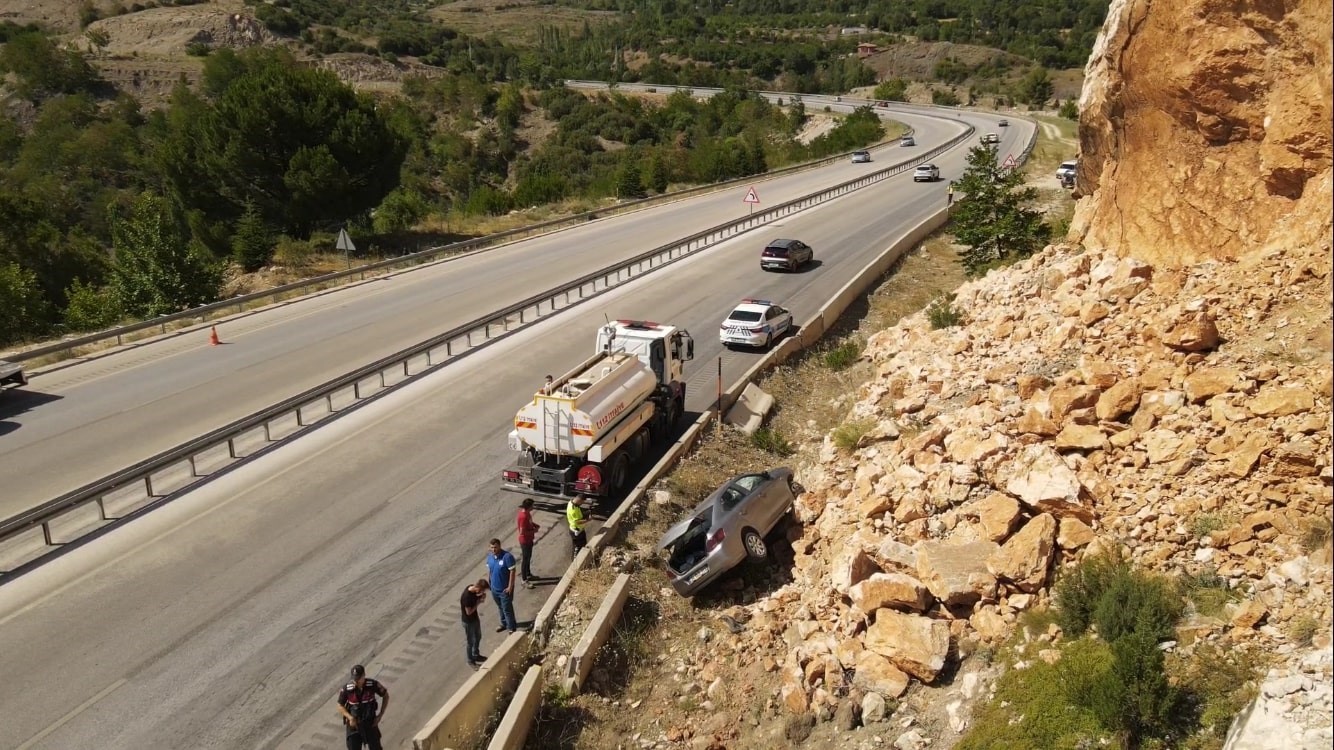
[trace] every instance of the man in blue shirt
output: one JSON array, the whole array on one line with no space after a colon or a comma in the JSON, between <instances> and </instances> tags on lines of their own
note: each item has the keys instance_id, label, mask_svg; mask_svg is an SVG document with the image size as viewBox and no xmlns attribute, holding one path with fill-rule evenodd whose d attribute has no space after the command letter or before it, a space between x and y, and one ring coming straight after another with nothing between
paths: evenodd
<instances>
[{"instance_id":1,"label":"man in blue shirt","mask_svg":"<svg viewBox=\"0 0 1334 750\"><path fill-rule=\"evenodd\" d=\"M492 538L490 542L490 553L486 558L489 575L489 583L500 613L500 625L497 632L508 630L511 634L517 631L517 624L513 604L513 596L517 574L516 570L517 562L511 553L502 548L500 540Z\"/></svg>"}]
</instances>

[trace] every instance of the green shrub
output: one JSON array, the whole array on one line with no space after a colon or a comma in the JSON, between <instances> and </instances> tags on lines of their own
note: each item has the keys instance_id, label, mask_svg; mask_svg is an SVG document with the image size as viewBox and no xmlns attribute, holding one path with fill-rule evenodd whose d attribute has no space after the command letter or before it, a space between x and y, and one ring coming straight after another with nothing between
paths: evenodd
<instances>
[{"instance_id":1,"label":"green shrub","mask_svg":"<svg viewBox=\"0 0 1334 750\"><path fill-rule=\"evenodd\" d=\"M1219 516L1205 513L1195 517L1191 524L1191 531L1193 536L1197 539L1201 539L1207 536L1214 531L1220 530L1224 526L1224 522Z\"/></svg>"},{"instance_id":2,"label":"green shrub","mask_svg":"<svg viewBox=\"0 0 1334 750\"><path fill-rule=\"evenodd\" d=\"M1197 644L1188 655L1175 655L1169 658L1167 669L1173 679L1190 698L1183 720L1198 727L1190 747L1220 747L1234 717L1255 695L1259 678L1265 669L1253 651L1222 646L1208 642Z\"/></svg>"},{"instance_id":3,"label":"green shrub","mask_svg":"<svg viewBox=\"0 0 1334 750\"><path fill-rule=\"evenodd\" d=\"M1081 637L1094 622L1094 612L1103 593L1110 585L1111 581L1128 570L1128 565L1116 552L1088 558L1061 574L1055 585L1055 601L1057 605L1058 622L1066 635L1070 637Z\"/></svg>"},{"instance_id":4,"label":"green shrub","mask_svg":"<svg viewBox=\"0 0 1334 750\"><path fill-rule=\"evenodd\" d=\"M1289 635L1293 642L1300 647L1306 647L1310 646L1315 635L1320 629L1320 621L1311 614L1303 614L1296 618L1289 627Z\"/></svg>"},{"instance_id":5,"label":"green shrub","mask_svg":"<svg viewBox=\"0 0 1334 750\"><path fill-rule=\"evenodd\" d=\"M960 100L952 90L944 89L932 89L932 103L939 106L959 106Z\"/></svg>"},{"instance_id":6,"label":"green shrub","mask_svg":"<svg viewBox=\"0 0 1334 750\"><path fill-rule=\"evenodd\" d=\"M750 441L756 448L783 457L791 456L795 451L794 446L782 434L771 428L764 427L759 429L750 436Z\"/></svg>"},{"instance_id":7,"label":"green shrub","mask_svg":"<svg viewBox=\"0 0 1334 750\"><path fill-rule=\"evenodd\" d=\"M860 342L854 339L847 339L834 348L824 354L823 360L825 365L832 370L837 371L845 370L855 364L862 354L862 346Z\"/></svg>"},{"instance_id":8,"label":"green shrub","mask_svg":"<svg viewBox=\"0 0 1334 750\"><path fill-rule=\"evenodd\" d=\"M874 424L871 420L858 420L851 422L845 423L834 429L832 433L832 438L835 445L842 450L849 451L855 450L864 436L870 431Z\"/></svg>"},{"instance_id":9,"label":"green shrub","mask_svg":"<svg viewBox=\"0 0 1334 750\"><path fill-rule=\"evenodd\" d=\"M1011 669L998 679L994 699L975 711L973 725L955 746L957 750L994 750L1000 748L1041 748L1055 750L1075 750L1079 748L1098 747L1112 739L1090 711L1071 700L1071 689L1095 682L1110 671L1111 655L1106 644L1087 639L1067 645L1060 660L1054 666L1038 660L1022 670Z\"/></svg>"},{"instance_id":10,"label":"green shrub","mask_svg":"<svg viewBox=\"0 0 1334 750\"><path fill-rule=\"evenodd\" d=\"M957 295L951 292L939 295L933 299L926 311L932 329L937 330L959 326L963 317L962 312L951 306Z\"/></svg>"},{"instance_id":11,"label":"green shrub","mask_svg":"<svg viewBox=\"0 0 1334 750\"><path fill-rule=\"evenodd\" d=\"M1221 614L1225 605L1236 597L1230 589L1227 580L1219 575L1215 569L1211 568L1196 574L1182 576L1181 583L1186 595L1194 605L1196 612L1206 617L1215 617Z\"/></svg>"},{"instance_id":12,"label":"green shrub","mask_svg":"<svg viewBox=\"0 0 1334 750\"><path fill-rule=\"evenodd\" d=\"M109 286L96 287L91 284L86 284L76 277L67 290L68 303L63 315L66 327L72 331L91 331L111 327L120 321L124 316L118 300Z\"/></svg>"},{"instance_id":13,"label":"green shrub","mask_svg":"<svg viewBox=\"0 0 1334 750\"><path fill-rule=\"evenodd\" d=\"M308 267L314 252L314 248L311 242L294 239L285 235L278 239L273 256L273 261L279 265L295 269L304 269Z\"/></svg>"},{"instance_id":14,"label":"green shrub","mask_svg":"<svg viewBox=\"0 0 1334 750\"><path fill-rule=\"evenodd\" d=\"M1062 102L1059 109L1059 116L1066 119L1077 121L1079 117L1079 111L1077 103L1072 97Z\"/></svg>"},{"instance_id":15,"label":"green shrub","mask_svg":"<svg viewBox=\"0 0 1334 750\"><path fill-rule=\"evenodd\" d=\"M211 53L212 49L210 45L202 42L193 42L187 45L186 51L187 55L198 57L206 57Z\"/></svg>"},{"instance_id":16,"label":"green shrub","mask_svg":"<svg viewBox=\"0 0 1334 750\"><path fill-rule=\"evenodd\" d=\"M1173 634L1173 627L1183 613L1184 606L1175 586L1165 579L1127 568L1109 581L1109 585L1100 595L1093 613L1093 620L1102 639L1114 643L1132 634L1142 633L1156 641L1170 638Z\"/></svg>"}]
</instances>

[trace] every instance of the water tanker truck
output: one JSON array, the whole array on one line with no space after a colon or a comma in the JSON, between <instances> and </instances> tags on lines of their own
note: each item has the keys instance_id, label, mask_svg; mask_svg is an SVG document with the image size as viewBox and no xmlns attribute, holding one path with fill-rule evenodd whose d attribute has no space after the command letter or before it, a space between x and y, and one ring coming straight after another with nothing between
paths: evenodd
<instances>
[{"instance_id":1,"label":"water tanker truck","mask_svg":"<svg viewBox=\"0 0 1334 750\"><path fill-rule=\"evenodd\" d=\"M544 497L565 498L580 494L590 497L604 497L624 489L632 469L647 457L652 446L671 436L685 409L684 362L692 360L694 343L688 331L675 326L643 321L617 320L599 328L594 356L541 388L517 413L509 437L510 448L520 453L517 462L502 472L503 489Z\"/></svg>"}]
</instances>

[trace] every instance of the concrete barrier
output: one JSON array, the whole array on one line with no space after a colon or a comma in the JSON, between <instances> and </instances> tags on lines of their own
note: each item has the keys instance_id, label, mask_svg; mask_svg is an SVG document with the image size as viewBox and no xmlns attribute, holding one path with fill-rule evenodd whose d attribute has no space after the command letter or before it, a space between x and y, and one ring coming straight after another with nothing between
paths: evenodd
<instances>
[{"instance_id":1,"label":"concrete barrier","mask_svg":"<svg viewBox=\"0 0 1334 750\"><path fill-rule=\"evenodd\" d=\"M774 397L752 383L748 383L744 388L736 403L731 406L724 417L724 423L739 429L747 435L753 435L761 426L775 403Z\"/></svg>"},{"instance_id":2,"label":"concrete barrier","mask_svg":"<svg viewBox=\"0 0 1334 750\"><path fill-rule=\"evenodd\" d=\"M945 224L950 209L943 208L885 250L880 257L870 262L801 327L797 336L786 339L754 364L725 391L720 405L723 411L735 402L743 390L769 369L817 343L849 305L890 269L904 253ZM693 447L705 430L717 417L717 411L711 409L704 412L635 487L620 506L589 540L588 546L577 555L534 621L532 644L545 646L556 613L579 572L622 535L624 518L641 510L646 501L648 489L670 470ZM463 737L476 739L495 713L497 702L518 679L519 659L499 659L494 654L483 672L509 671L509 680L501 681L497 676L484 681L480 672L461 687L413 740L415 750L445 750L450 745L437 743L437 738ZM525 633L510 638L529 642Z\"/></svg>"},{"instance_id":3,"label":"concrete barrier","mask_svg":"<svg viewBox=\"0 0 1334 750\"><path fill-rule=\"evenodd\" d=\"M606 643L619 619L628 595L629 574L623 573L618 575L599 608L585 629L584 633L576 645L567 663L567 668L561 684L569 695L575 695L579 693L592 668L597 651Z\"/></svg>"},{"instance_id":4,"label":"concrete barrier","mask_svg":"<svg viewBox=\"0 0 1334 750\"><path fill-rule=\"evenodd\" d=\"M532 633L537 644L541 647L545 646L550 636L555 614L576 579L578 574L593 557L594 551L590 545L582 549L574 558L533 621Z\"/></svg>"},{"instance_id":5,"label":"concrete barrier","mask_svg":"<svg viewBox=\"0 0 1334 750\"><path fill-rule=\"evenodd\" d=\"M488 656L488 660L444 705L412 740L414 750L447 750L478 745L501 700L511 692L529 658L531 639L527 633L520 632L510 636Z\"/></svg>"},{"instance_id":6,"label":"concrete barrier","mask_svg":"<svg viewBox=\"0 0 1334 750\"><path fill-rule=\"evenodd\" d=\"M515 693L506 712L490 742L487 746L487 750L520 750L524 747L529 729L541 703L541 667L537 664L528 668Z\"/></svg>"}]
</instances>

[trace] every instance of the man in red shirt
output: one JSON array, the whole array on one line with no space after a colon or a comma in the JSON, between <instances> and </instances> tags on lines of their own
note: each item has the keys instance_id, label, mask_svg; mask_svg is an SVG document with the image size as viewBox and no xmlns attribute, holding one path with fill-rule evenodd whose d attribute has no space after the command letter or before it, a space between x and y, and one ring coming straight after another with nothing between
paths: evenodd
<instances>
[{"instance_id":1,"label":"man in red shirt","mask_svg":"<svg viewBox=\"0 0 1334 750\"><path fill-rule=\"evenodd\" d=\"M530 565L536 534L540 527L532 520L532 508L535 502L530 498L525 498L522 502L517 514L518 539L521 550L521 578L527 588L533 589L534 585Z\"/></svg>"}]
</instances>

